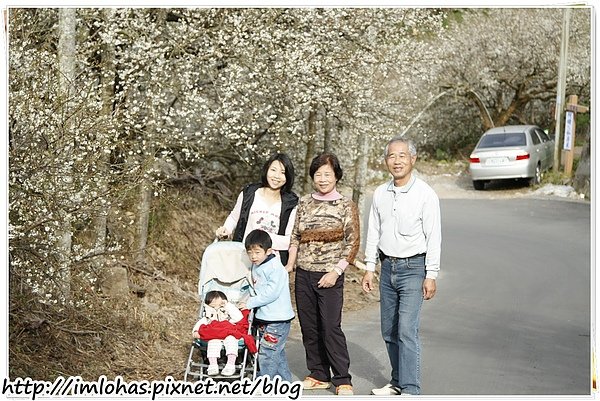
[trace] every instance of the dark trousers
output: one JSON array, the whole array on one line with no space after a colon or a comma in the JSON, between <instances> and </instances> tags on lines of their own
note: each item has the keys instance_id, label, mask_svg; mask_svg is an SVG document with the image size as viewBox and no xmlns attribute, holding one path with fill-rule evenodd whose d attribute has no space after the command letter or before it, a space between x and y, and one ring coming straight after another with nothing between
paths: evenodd
<instances>
[{"instance_id":1,"label":"dark trousers","mask_svg":"<svg viewBox=\"0 0 600 401\"><path fill-rule=\"evenodd\" d=\"M296 270L295 285L295 293L298 316L301 329L306 356L307 367L310 372L310 376L321 381L330 381L336 386L344 384L351 384L351 376L349 372L350 360L345 336L341 328L341 318L342 314L344 275L340 276L334 286L330 288L318 288L318 282L325 273L305 271L299 268Z\"/></svg>"}]
</instances>

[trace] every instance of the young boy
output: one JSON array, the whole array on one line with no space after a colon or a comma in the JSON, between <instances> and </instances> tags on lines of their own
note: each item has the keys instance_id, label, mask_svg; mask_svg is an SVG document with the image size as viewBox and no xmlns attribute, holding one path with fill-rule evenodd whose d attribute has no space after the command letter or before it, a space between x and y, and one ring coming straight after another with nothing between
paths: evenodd
<instances>
[{"instance_id":1,"label":"young boy","mask_svg":"<svg viewBox=\"0 0 600 401\"><path fill-rule=\"evenodd\" d=\"M285 346L294 314L291 302L288 273L281 263L280 259L273 254L272 241L268 233L258 229L250 232L245 239L245 246L249 257L252 263L252 274L256 295L249 298L245 306L249 309L256 308L254 318L254 324L258 326L260 341L258 359L260 376L266 375L272 379L277 375L288 382L292 382L292 378L285 352Z\"/></svg>"}]
</instances>

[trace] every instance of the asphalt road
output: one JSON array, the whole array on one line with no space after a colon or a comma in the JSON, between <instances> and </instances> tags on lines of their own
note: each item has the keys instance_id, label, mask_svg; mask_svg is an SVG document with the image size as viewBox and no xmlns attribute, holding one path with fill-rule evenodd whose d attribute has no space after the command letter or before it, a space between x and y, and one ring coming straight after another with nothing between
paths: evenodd
<instances>
[{"instance_id":1,"label":"asphalt road","mask_svg":"<svg viewBox=\"0 0 600 401\"><path fill-rule=\"evenodd\" d=\"M441 201L443 228L442 270L438 279L438 292L433 300L425 302L421 322L422 358L422 395L585 395L591 392L590 310L591 300L590 203L523 198L493 200L445 199ZM389 365L379 330L379 313L377 302L373 307L344 315L343 328L348 339L355 395L368 395L372 387L381 387L389 381ZM291 334L287 349L290 366L295 378L302 379L307 373L299 332ZM304 392L304 395L332 395L330 390Z\"/></svg>"}]
</instances>

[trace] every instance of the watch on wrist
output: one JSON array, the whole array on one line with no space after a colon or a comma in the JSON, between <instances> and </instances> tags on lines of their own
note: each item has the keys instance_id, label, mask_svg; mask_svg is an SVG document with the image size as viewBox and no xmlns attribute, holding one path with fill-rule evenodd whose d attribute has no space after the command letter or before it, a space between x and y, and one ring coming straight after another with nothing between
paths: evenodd
<instances>
[{"instance_id":1,"label":"watch on wrist","mask_svg":"<svg viewBox=\"0 0 600 401\"><path fill-rule=\"evenodd\" d=\"M341 269L342 268L340 268L336 266L335 268L334 266L334 271L339 275L337 276L341 276L343 272Z\"/></svg>"}]
</instances>

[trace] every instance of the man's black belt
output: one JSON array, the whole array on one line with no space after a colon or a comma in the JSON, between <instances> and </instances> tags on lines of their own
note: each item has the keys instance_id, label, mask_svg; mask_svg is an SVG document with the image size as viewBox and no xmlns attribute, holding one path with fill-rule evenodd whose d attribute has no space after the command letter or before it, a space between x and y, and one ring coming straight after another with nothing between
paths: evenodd
<instances>
[{"instance_id":1,"label":"man's black belt","mask_svg":"<svg viewBox=\"0 0 600 401\"><path fill-rule=\"evenodd\" d=\"M418 254L408 257L397 257L389 256L385 254L380 250L379 251L379 258L381 262L389 258L393 260L407 260L415 258L425 257L427 253L422 253Z\"/></svg>"}]
</instances>

